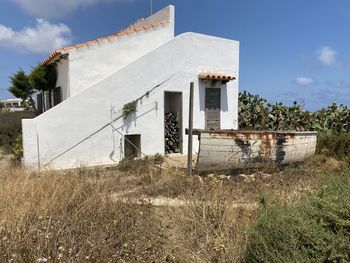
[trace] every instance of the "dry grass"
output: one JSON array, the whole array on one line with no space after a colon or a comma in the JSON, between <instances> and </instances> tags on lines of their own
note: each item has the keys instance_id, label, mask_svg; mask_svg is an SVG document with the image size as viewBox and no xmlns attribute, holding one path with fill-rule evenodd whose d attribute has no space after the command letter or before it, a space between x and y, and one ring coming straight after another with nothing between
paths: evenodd
<instances>
[{"instance_id":1,"label":"dry grass","mask_svg":"<svg viewBox=\"0 0 350 263\"><path fill-rule=\"evenodd\" d=\"M233 204L245 202L250 203L262 200L265 193L273 193L278 199L296 202L301 194L310 190L322 181L322 177L317 167L324 165L322 160L281 172L273 171L268 174L256 171L254 176L246 177L187 177L179 169L163 170L153 166L153 160L130 163L121 171L116 169L104 170L94 170L84 169L67 172L32 173L14 168L0 176L0 262L242 262L247 241L247 227L259 211L248 206L239 208ZM146 202L140 205L132 202L133 198L156 197L178 198L186 201L187 205L175 207L155 207ZM115 195L125 197L126 201L116 200Z\"/></svg>"},{"instance_id":2,"label":"dry grass","mask_svg":"<svg viewBox=\"0 0 350 263\"><path fill-rule=\"evenodd\" d=\"M170 211L169 215L173 220L173 224L170 230L172 234L171 245L175 248L174 255L183 262L242 262L246 244L246 232L245 230L253 217L254 212L249 209L239 208L232 205L234 202L231 195L219 189L219 185L207 186L200 188L198 193L189 198L189 205L180 207L179 209Z\"/></svg>"},{"instance_id":3,"label":"dry grass","mask_svg":"<svg viewBox=\"0 0 350 263\"><path fill-rule=\"evenodd\" d=\"M161 235L161 225L153 207L137 206L121 203L116 203L111 200L111 193L116 190L114 184L116 178L112 175L100 176L94 171L83 171L65 174L52 173L38 174L31 174L23 171L15 170L1 179L0 208L0 235L1 239L0 248L0 262L12 261L17 262L35 262L39 260L51 262L80 262L84 261L101 262L114 262L120 260L131 262L143 261L150 262L162 257L164 252L163 248L165 240Z\"/></svg>"}]
</instances>

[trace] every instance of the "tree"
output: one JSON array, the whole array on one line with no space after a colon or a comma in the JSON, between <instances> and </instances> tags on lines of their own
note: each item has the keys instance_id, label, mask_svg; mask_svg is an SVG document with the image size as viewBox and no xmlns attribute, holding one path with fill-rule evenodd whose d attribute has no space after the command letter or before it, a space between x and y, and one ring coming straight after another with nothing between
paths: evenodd
<instances>
[{"instance_id":1,"label":"tree","mask_svg":"<svg viewBox=\"0 0 350 263\"><path fill-rule=\"evenodd\" d=\"M24 104L28 100L32 108L36 111L36 109L34 101L32 97L32 96L35 91L30 83L28 75L21 69L19 71L14 74L10 77L11 86L8 90L17 98L23 99L22 100Z\"/></svg>"},{"instance_id":2,"label":"tree","mask_svg":"<svg viewBox=\"0 0 350 263\"><path fill-rule=\"evenodd\" d=\"M57 77L57 73L56 64L53 64L45 65L40 64L34 68L31 72L29 76L30 84L31 82L32 87L39 91L48 91L49 95L49 105L44 105L44 107L48 106L49 109L52 105L52 101L51 96L52 90L56 87Z\"/></svg>"}]
</instances>

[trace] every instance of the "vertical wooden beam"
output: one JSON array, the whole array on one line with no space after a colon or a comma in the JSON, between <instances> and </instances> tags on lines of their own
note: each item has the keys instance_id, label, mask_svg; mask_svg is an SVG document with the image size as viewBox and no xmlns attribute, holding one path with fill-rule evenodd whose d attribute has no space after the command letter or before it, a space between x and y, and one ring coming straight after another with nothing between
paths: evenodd
<instances>
[{"instance_id":1,"label":"vertical wooden beam","mask_svg":"<svg viewBox=\"0 0 350 263\"><path fill-rule=\"evenodd\" d=\"M194 86L194 82L191 82L190 85L190 89L189 108L189 115L188 142L188 158L187 163L188 175L192 176L192 157L193 139L193 100Z\"/></svg>"}]
</instances>

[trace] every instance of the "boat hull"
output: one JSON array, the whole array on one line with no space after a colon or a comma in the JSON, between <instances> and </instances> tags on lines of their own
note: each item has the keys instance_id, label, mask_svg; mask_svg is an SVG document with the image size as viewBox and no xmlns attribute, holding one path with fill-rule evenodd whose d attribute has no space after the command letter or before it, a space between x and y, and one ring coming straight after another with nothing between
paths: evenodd
<instances>
[{"instance_id":1,"label":"boat hull","mask_svg":"<svg viewBox=\"0 0 350 263\"><path fill-rule=\"evenodd\" d=\"M217 170L238 169L256 167L260 165L269 163L271 164L282 165L300 162L314 155L316 150L317 132L276 132L254 131L217 131L213 132L207 131L202 131L199 133L200 139L200 145L196 169L199 171L210 171Z\"/></svg>"}]
</instances>

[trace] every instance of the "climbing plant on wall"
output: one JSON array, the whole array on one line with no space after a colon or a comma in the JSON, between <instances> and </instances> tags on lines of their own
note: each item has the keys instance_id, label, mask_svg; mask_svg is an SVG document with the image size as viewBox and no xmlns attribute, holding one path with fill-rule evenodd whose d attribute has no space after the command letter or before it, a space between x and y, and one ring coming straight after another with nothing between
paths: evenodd
<instances>
[{"instance_id":1,"label":"climbing plant on wall","mask_svg":"<svg viewBox=\"0 0 350 263\"><path fill-rule=\"evenodd\" d=\"M132 101L128 103L126 103L123 107L122 111L123 115L124 120L125 119L131 114L136 112L137 106L138 101L137 100L133 100L135 101Z\"/></svg>"}]
</instances>

